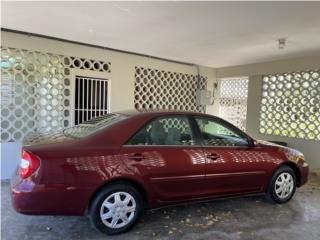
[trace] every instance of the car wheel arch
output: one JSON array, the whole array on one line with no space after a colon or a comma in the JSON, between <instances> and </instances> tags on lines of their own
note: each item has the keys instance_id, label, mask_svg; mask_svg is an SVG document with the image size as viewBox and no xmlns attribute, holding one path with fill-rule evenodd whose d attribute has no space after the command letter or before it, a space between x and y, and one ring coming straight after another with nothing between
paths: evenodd
<instances>
[{"instance_id":1,"label":"car wheel arch","mask_svg":"<svg viewBox=\"0 0 320 240\"><path fill-rule=\"evenodd\" d=\"M118 178L106 182L104 183L96 189L90 198L86 211L88 211L90 208L93 201L100 191L101 191L111 185L120 184L128 184L135 188L141 195L143 199L144 207L147 208L148 208L149 203L149 199L148 194L143 185L136 181L131 179L125 178Z\"/></svg>"},{"instance_id":2,"label":"car wheel arch","mask_svg":"<svg viewBox=\"0 0 320 240\"><path fill-rule=\"evenodd\" d=\"M277 166L278 167L273 170L273 171L270 179L269 182L270 184L270 180L271 180L273 175L277 170L283 166L286 166L290 168L294 171L295 174L297 187L301 186L300 185L300 180L301 176L300 171L297 165L293 162L287 161L288 162L284 162Z\"/></svg>"},{"instance_id":3,"label":"car wheel arch","mask_svg":"<svg viewBox=\"0 0 320 240\"><path fill-rule=\"evenodd\" d=\"M296 183L299 188L300 184L301 174L299 169L297 165L293 162L286 162L280 165L281 166L287 166L289 167L294 171L296 179Z\"/></svg>"}]
</instances>

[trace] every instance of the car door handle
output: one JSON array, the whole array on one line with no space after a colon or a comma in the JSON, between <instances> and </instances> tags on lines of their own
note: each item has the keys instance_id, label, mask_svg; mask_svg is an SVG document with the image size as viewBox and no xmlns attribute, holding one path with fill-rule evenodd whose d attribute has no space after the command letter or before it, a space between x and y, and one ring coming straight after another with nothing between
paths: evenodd
<instances>
[{"instance_id":1,"label":"car door handle","mask_svg":"<svg viewBox=\"0 0 320 240\"><path fill-rule=\"evenodd\" d=\"M134 153L136 154L129 155L128 158L129 159L137 161L140 161L144 159L145 158L142 154L138 153Z\"/></svg>"},{"instance_id":2,"label":"car door handle","mask_svg":"<svg viewBox=\"0 0 320 240\"><path fill-rule=\"evenodd\" d=\"M208 154L206 157L211 160L214 161L219 159L219 156L216 154L211 153L213 154Z\"/></svg>"}]
</instances>

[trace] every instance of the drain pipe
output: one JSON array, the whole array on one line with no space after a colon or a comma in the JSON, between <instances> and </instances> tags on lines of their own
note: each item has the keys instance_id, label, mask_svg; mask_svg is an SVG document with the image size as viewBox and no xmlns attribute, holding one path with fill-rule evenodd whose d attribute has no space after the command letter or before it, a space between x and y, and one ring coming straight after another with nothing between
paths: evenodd
<instances>
[{"instance_id":1,"label":"drain pipe","mask_svg":"<svg viewBox=\"0 0 320 240\"><path fill-rule=\"evenodd\" d=\"M194 67L196 68L197 83L197 89L200 90L200 79L201 81L200 77L201 79L200 74L200 69L199 65L196 65L195 63Z\"/></svg>"},{"instance_id":2,"label":"drain pipe","mask_svg":"<svg viewBox=\"0 0 320 240\"><path fill-rule=\"evenodd\" d=\"M197 91L201 92L200 91L201 89L200 81L201 83L200 67L199 65L192 65L196 68L197 80ZM218 84L215 80L213 83L213 85L210 99L210 104L208 105L213 105L215 100L215 92L218 86ZM211 91L211 90L204 89L204 90Z\"/></svg>"}]
</instances>

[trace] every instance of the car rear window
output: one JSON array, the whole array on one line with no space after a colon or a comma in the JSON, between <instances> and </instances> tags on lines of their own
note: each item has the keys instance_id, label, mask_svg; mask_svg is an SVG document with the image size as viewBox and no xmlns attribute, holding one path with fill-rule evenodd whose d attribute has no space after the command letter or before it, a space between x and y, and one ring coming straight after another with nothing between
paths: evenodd
<instances>
[{"instance_id":1,"label":"car rear window","mask_svg":"<svg viewBox=\"0 0 320 240\"><path fill-rule=\"evenodd\" d=\"M121 114L115 113L111 113L113 114L109 114L99 117L93 119L85 122L76 126L68 128L64 130L64 134L68 137L77 138L82 138L87 136L99 130L104 128L109 127L122 120L127 118L127 116Z\"/></svg>"}]
</instances>

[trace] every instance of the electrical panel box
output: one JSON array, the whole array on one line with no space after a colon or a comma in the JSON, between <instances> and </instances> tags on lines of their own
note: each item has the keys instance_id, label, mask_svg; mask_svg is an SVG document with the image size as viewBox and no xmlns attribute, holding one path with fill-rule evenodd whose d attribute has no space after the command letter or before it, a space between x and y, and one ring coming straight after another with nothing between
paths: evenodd
<instances>
[{"instance_id":1,"label":"electrical panel box","mask_svg":"<svg viewBox=\"0 0 320 240\"><path fill-rule=\"evenodd\" d=\"M199 106L207 105L211 105L212 101L212 94L210 90L197 90L196 93L196 104Z\"/></svg>"}]
</instances>

